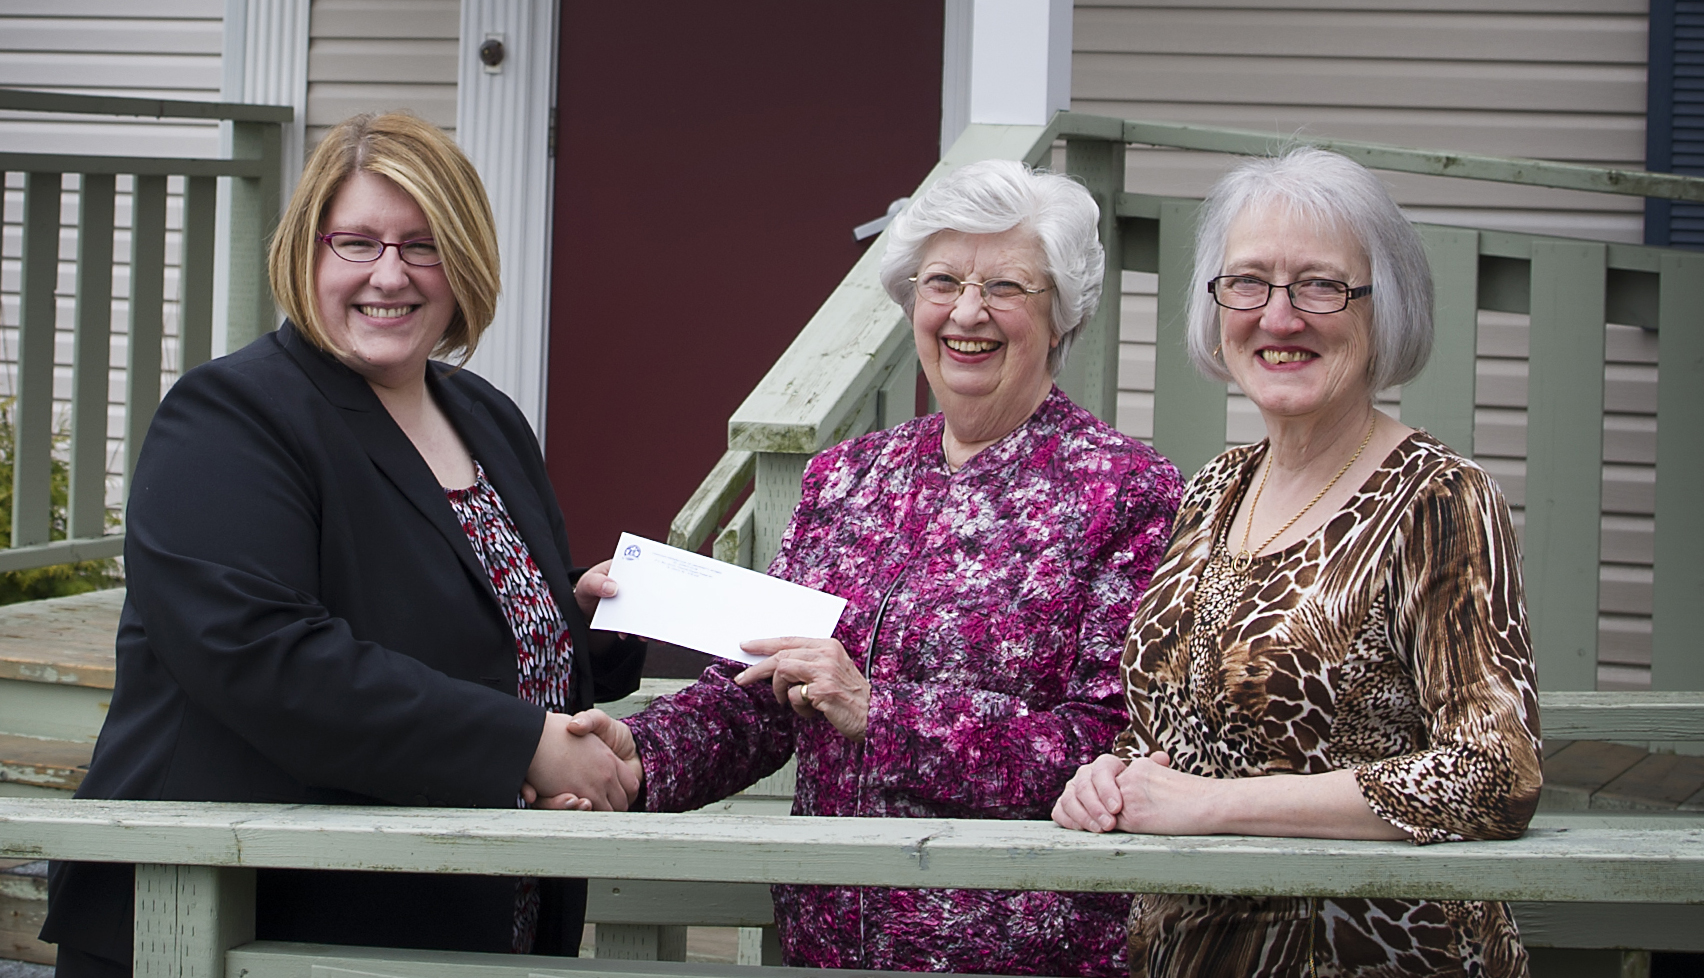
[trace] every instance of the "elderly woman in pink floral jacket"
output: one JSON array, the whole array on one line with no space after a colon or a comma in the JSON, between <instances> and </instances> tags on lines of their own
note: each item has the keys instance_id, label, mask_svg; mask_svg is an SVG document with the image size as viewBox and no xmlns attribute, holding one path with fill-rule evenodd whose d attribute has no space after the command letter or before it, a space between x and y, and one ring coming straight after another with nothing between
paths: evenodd
<instances>
[{"instance_id":1,"label":"elderly woman in pink floral jacket","mask_svg":"<svg viewBox=\"0 0 1704 978\"><path fill-rule=\"evenodd\" d=\"M621 724L594 713L580 721L612 742L642 773L645 806L654 811L690 810L732 794L798 757L797 815L1043 819L1075 768L1104 750L1124 724L1117 669L1125 631L1167 541L1180 493L1180 478L1167 460L1073 404L1052 382L1076 329L1097 306L1104 257L1096 236L1098 209L1086 190L1065 178L998 161L964 166L936 183L894 221L882 270L883 283L912 319L920 361L943 412L845 442L813 459L770 574L849 599L833 639L774 638L747 643L746 650L770 656L757 666L714 665L694 685ZM784 959L794 966L1055 975L1122 975L1127 895L777 885L774 896Z\"/></svg>"}]
</instances>

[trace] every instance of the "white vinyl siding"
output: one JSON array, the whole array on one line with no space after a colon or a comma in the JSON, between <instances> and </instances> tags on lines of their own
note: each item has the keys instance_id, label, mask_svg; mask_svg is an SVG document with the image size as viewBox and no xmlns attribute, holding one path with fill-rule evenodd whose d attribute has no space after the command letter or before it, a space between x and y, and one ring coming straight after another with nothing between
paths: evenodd
<instances>
[{"instance_id":1,"label":"white vinyl siding","mask_svg":"<svg viewBox=\"0 0 1704 978\"><path fill-rule=\"evenodd\" d=\"M362 112L407 109L454 134L456 115L460 0L314 0L310 9L310 40L308 68L307 146L315 146L328 128L350 116Z\"/></svg>"},{"instance_id":2,"label":"white vinyl siding","mask_svg":"<svg viewBox=\"0 0 1704 978\"><path fill-rule=\"evenodd\" d=\"M1296 133L1452 151L1640 168L1644 161L1646 5L1642 0L1419 0L1385 12L1362 0L1163 0L1080 0L1074 10L1073 109L1134 119L1195 123L1272 132L1275 147ZM1656 378L1654 333L1611 326L1607 344L1604 508L1600 597L1599 688L1646 688L1649 680ZM1395 196L1417 221L1632 242L1643 240L1643 201L1635 198L1386 173ZM1508 494L1519 525L1525 494L1526 316L1482 313L1475 452ZM1141 437L1152 435L1154 276L1126 273L1118 427ZM1127 157L1127 190L1199 198L1234 160L1219 154L1132 148ZM1246 399L1234 396L1227 416L1227 443L1238 444L1264 436L1258 413Z\"/></svg>"},{"instance_id":3,"label":"white vinyl siding","mask_svg":"<svg viewBox=\"0 0 1704 978\"><path fill-rule=\"evenodd\" d=\"M218 101L221 82L222 0L9 0L0 7L0 86L76 93ZM0 112L0 146L9 151L142 156L218 156L221 143L217 123L104 118L59 114ZM115 219L112 371L110 386L108 470L116 477L122 465L125 334L129 315L130 177L119 177ZM18 339L23 174L5 174L3 238L0 242L0 398L9 398L15 390L13 370ZM75 179L67 181L62 199L61 263L57 291L56 420L68 419L78 203ZM168 182L164 382L175 376L182 180ZM116 505L118 482L113 478L111 503Z\"/></svg>"}]
</instances>

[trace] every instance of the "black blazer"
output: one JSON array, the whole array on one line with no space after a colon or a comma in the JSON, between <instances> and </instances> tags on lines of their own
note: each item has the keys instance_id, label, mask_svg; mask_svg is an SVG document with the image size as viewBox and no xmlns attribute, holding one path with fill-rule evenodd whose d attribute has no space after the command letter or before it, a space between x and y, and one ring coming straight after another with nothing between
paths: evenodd
<instances>
[{"instance_id":1,"label":"black blazer","mask_svg":"<svg viewBox=\"0 0 1704 978\"><path fill-rule=\"evenodd\" d=\"M117 674L111 709L78 797L512 808L542 730L544 710L517 699L516 644L488 579L430 468L361 377L318 349L287 322L280 330L179 378L155 414L131 482L125 552L128 591L117 638ZM261 871L257 896L257 932L262 939L508 951L515 889L507 879ZM434 396L501 497L556 599L573 638L575 708L637 689L644 644L593 637L574 600L566 532L535 437L513 402L479 377L435 362L427 372ZM44 938L122 961L130 958L133 886L130 866L62 863L53 872ZM540 951L577 948L584 884L578 892L547 888Z\"/></svg>"}]
</instances>

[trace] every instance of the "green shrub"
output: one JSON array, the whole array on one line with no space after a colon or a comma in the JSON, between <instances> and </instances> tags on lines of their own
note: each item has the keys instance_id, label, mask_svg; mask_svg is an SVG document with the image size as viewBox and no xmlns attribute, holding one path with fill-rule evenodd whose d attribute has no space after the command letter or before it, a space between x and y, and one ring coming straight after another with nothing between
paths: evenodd
<instances>
[{"instance_id":1,"label":"green shrub","mask_svg":"<svg viewBox=\"0 0 1704 978\"><path fill-rule=\"evenodd\" d=\"M71 595L123 585L123 577L117 559L101 559L12 571L0 572L0 604ZM13 401L9 399L0 400L0 526L5 526L9 540L12 515L15 440L12 413ZM69 477L69 465L55 452L51 461L50 516L50 540L61 540L66 538ZM56 447L69 441L68 435L60 431L54 435ZM107 526L117 525L118 516L110 510L107 515Z\"/></svg>"}]
</instances>

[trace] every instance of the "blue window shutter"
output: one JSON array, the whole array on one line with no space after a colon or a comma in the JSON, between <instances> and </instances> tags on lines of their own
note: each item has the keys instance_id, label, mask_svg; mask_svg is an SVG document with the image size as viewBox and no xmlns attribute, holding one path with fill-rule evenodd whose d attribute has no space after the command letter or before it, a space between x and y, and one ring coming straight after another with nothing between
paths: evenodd
<instances>
[{"instance_id":1,"label":"blue window shutter","mask_svg":"<svg viewBox=\"0 0 1704 978\"><path fill-rule=\"evenodd\" d=\"M1704 0L1651 0L1647 145L1647 170L1704 176ZM1646 243L1704 250L1704 204L1650 199L1646 208Z\"/></svg>"}]
</instances>

